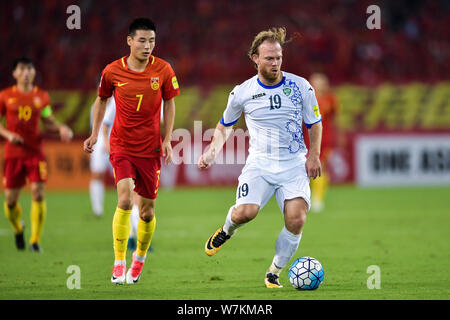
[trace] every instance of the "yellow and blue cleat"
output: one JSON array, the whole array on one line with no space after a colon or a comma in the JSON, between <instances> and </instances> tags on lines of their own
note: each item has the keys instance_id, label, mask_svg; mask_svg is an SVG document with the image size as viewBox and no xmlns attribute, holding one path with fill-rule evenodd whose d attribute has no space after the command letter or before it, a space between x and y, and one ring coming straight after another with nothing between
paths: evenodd
<instances>
[{"instance_id":1,"label":"yellow and blue cleat","mask_svg":"<svg viewBox=\"0 0 450 320\"><path fill-rule=\"evenodd\" d=\"M266 273L265 279L264 282L266 287L269 288L280 288L284 287L280 284L279 280L279 276L273 273Z\"/></svg>"},{"instance_id":2,"label":"yellow and blue cleat","mask_svg":"<svg viewBox=\"0 0 450 320\"><path fill-rule=\"evenodd\" d=\"M212 256L216 254L227 240L231 238L231 236L226 233L221 226L214 234L210 236L205 245L205 252L208 256Z\"/></svg>"}]
</instances>

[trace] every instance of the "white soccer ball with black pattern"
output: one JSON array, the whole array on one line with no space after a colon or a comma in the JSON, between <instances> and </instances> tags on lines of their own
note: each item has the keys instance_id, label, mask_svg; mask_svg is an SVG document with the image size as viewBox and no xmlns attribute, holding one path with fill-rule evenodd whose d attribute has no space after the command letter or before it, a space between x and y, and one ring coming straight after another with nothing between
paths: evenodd
<instances>
[{"instance_id":1,"label":"white soccer ball with black pattern","mask_svg":"<svg viewBox=\"0 0 450 320\"><path fill-rule=\"evenodd\" d=\"M297 259L290 266L288 275L290 282L295 289L302 290L314 290L318 288L322 282L324 278L324 271L322 266L320 262L314 258L306 256Z\"/></svg>"}]
</instances>

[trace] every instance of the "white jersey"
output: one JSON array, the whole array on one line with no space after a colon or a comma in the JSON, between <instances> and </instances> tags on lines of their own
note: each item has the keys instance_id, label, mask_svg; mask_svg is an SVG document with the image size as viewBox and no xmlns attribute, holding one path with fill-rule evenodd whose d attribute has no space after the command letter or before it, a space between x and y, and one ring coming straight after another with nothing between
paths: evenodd
<instances>
[{"instance_id":1,"label":"white jersey","mask_svg":"<svg viewBox=\"0 0 450 320\"><path fill-rule=\"evenodd\" d=\"M94 150L91 155L90 160L90 167L92 172L105 172L108 168L112 168L108 159L110 155L105 152L105 142L103 133L101 127L98 137L97 142L94 147ZM111 97L108 102L106 108L105 115L101 126L106 125L109 127L108 137L110 134L114 120L116 107L114 98ZM92 125L93 108L91 108L91 127Z\"/></svg>"},{"instance_id":2,"label":"white jersey","mask_svg":"<svg viewBox=\"0 0 450 320\"><path fill-rule=\"evenodd\" d=\"M114 97L112 96L109 101L107 105L104 117L103 122L102 124L108 126L109 130L108 132L108 136L110 136L110 135L115 118L116 108Z\"/></svg>"},{"instance_id":3,"label":"white jersey","mask_svg":"<svg viewBox=\"0 0 450 320\"><path fill-rule=\"evenodd\" d=\"M308 127L320 121L321 117L315 91L306 79L283 71L283 79L279 84L272 86L263 85L256 75L234 88L230 94L221 122L224 126L230 126L237 123L243 111L250 138L249 156L247 162L258 162L260 167L273 172L286 170L306 161L307 149L303 138L302 121Z\"/></svg>"},{"instance_id":4,"label":"white jersey","mask_svg":"<svg viewBox=\"0 0 450 320\"><path fill-rule=\"evenodd\" d=\"M106 106L104 118L101 126L106 125L109 127L108 137L110 133L112 128L112 126L114 121L116 108L114 96L110 97ZM103 147L104 141L104 137L102 133L102 128L100 128L98 139L96 144L99 145L101 144ZM91 127L92 127L93 115L93 111L94 103L91 107L90 122Z\"/></svg>"}]
</instances>

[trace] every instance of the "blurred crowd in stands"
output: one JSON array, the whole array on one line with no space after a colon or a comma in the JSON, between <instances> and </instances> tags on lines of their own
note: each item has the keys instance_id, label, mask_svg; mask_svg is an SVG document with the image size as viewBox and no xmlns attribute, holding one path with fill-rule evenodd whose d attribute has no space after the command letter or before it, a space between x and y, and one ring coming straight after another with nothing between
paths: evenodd
<instances>
[{"instance_id":1,"label":"blurred crowd in stands","mask_svg":"<svg viewBox=\"0 0 450 320\"><path fill-rule=\"evenodd\" d=\"M450 79L450 43L448 33L450 29L450 0L419 1L415 0L376 1L356 0L277 0L205 0L179 1L111 0L107 1L77 0L16 0L0 2L0 42L1 50L0 73L0 88L12 84L11 71L13 59L24 55L33 58L38 69L38 83L47 89L94 89L98 84L101 70L110 62L128 53L126 38L128 25L133 18L143 16L153 18L157 28L157 41L154 54L170 62L175 70L181 86L200 85L206 88L221 83L238 84L255 72L247 54L253 38L259 31L276 26L285 26L292 40L284 49L284 70L308 77L313 72L325 72L330 78L332 84L351 83L373 85L388 81L398 83L415 81L434 82ZM381 10L381 30L369 30L366 26L367 6L377 4ZM67 7L74 4L81 8L81 30L70 30L66 27Z\"/></svg>"}]
</instances>

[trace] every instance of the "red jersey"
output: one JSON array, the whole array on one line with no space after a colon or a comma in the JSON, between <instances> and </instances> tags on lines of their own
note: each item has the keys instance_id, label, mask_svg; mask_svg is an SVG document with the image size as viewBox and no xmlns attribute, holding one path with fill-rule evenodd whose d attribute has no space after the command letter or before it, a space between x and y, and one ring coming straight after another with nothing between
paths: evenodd
<instances>
[{"instance_id":1,"label":"red jersey","mask_svg":"<svg viewBox=\"0 0 450 320\"><path fill-rule=\"evenodd\" d=\"M116 106L116 114L110 137L110 154L118 153L131 155L137 157L161 157L161 146L160 121L162 100L170 100L179 94L178 82L174 72L169 63L159 58L151 56L148 64L143 72L137 72L129 69L126 62L127 56L119 59L106 66L102 73L102 77L99 90L99 96L104 99L114 95Z\"/></svg>"},{"instance_id":2,"label":"red jersey","mask_svg":"<svg viewBox=\"0 0 450 320\"><path fill-rule=\"evenodd\" d=\"M42 153L42 138L39 126L42 110L50 108L50 100L47 92L35 86L32 91L25 93L20 92L15 86L0 91L0 116L6 116L6 129L16 133L22 137L25 142L21 145L12 144L8 140L5 144L5 158L24 158L36 155Z\"/></svg>"}]
</instances>

